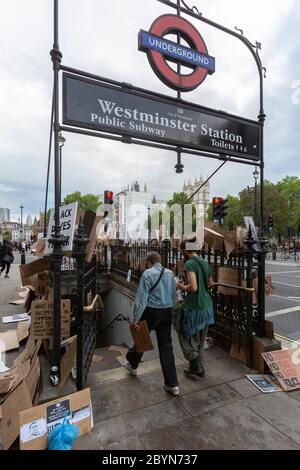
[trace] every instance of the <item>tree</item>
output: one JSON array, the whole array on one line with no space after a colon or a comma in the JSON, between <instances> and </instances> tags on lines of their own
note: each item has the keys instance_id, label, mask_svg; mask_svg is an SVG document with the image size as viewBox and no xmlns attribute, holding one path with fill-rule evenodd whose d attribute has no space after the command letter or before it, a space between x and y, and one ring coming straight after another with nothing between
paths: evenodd
<instances>
[{"instance_id":1,"label":"tree","mask_svg":"<svg viewBox=\"0 0 300 470\"><path fill-rule=\"evenodd\" d=\"M76 202L78 202L78 205L79 209L84 210L90 210L96 212L100 204L101 206L101 202L98 196L90 193L82 195L80 191L76 191L65 196L63 203L64 204L68 204Z\"/></svg>"},{"instance_id":2,"label":"tree","mask_svg":"<svg viewBox=\"0 0 300 470\"><path fill-rule=\"evenodd\" d=\"M197 220L196 219L197 213L195 204L190 200L186 193L182 192L174 192L172 199L167 202L168 207L172 209L172 206L178 205L182 207L181 211L179 210L170 212L170 225L171 235L175 234L174 233L174 220L178 219L180 212L182 215L182 219L181 223L182 227L186 227L191 226L193 233L196 229ZM184 211L184 205L192 205L192 220L190 220L190 214L188 210Z\"/></svg>"},{"instance_id":3,"label":"tree","mask_svg":"<svg viewBox=\"0 0 300 470\"><path fill-rule=\"evenodd\" d=\"M291 214L291 218L289 222L289 227L297 228L300 223L300 179L295 176L286 176L285 178L278 182L276 186L280 194L286 198Z\"/></svg>"},{"instance_id":4,"label":"tree","mask_svg":"<svg viewBox=\"0 0 300 470\"><path fill-rule=\"evenodd\" d=\"M289 206L287 197L282 193L280 193L276 185L266 180L264 183L264 188L265 198L264 207L265 221L267 222L267 218L269 214L273 214L274 225L272 233L276 235L284 234L289 224L292 215ZM254 188L249 188L249 187L239 192L240 204L240 211L241 217L254 215ZM257 188L257 222L259 226L259 212L260 208L259 203L260 186L258 183ZM266 225L266 230L268 230L267 224Z\"/></svg>"}]
</instances>

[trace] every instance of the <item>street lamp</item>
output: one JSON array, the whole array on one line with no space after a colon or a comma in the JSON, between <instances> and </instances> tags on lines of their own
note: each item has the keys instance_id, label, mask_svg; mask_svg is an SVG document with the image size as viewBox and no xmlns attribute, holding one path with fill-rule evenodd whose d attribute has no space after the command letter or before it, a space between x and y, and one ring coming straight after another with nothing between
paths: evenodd
<instances>
[{"instance_id":1,"label":"street lamp","mask_svg":"<svg viewBox=\"0 0 300 470\"><path fill-rule=\"evenodd\" d=\"M254 219L255 225L256 227L257 221L257 182L259 174L259 173L256 166L255 169L253 173L253 175L255 182L255 198L254 215Z\"/></svg>"},{"instance_id":2,"label":"street lamp","mask_svg":"<svg viewBox=\"0 0 300 470\"><path fill-rule=\"evenodd\" d=\"M148 243L149 247L151 243L151 214L150 216L151 209L150 204L147 209L148 213Z\"/></svg>"},{"instance_id":3,"label":"street lamp","mask_svg":"<svg viewBox=\"0 0 300 470\"><path fill-rule=\"evenodd\" d=\"M21 205L20 207L21 211L21 244L21 265L25 264L26 263L25 254L25 248L24 250L22 241L24 240L23 231L23 210L24 208L22 204Z\"/></svg>"},{"instance_id":4,"label":"street lamp","mask_svg":"<svg viewBox=\"0 0 300 470\"><path fill-rule=\"evenodd\" d=\"M62 184L62 148L64 145L66 141L61 132L60 130L59 135L59 174L60 182L59 187L60 195L59 199L61 204L62 202L61 198Z\"/></svg>"}]
</instances>

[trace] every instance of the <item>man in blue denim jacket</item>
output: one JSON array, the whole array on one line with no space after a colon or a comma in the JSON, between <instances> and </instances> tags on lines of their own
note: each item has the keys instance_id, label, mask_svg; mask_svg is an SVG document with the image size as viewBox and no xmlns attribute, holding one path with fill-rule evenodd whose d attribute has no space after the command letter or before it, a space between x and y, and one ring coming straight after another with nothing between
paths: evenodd
<instances>
[{"instance_id":1,"label":"man in blue denim jacket","mask_svg":"<svg viewBox=\"0 0 300 470\"><path fill-rule=\"evenodd\" d=\"M144 272L140 281L133 312L135 327L138 328L137 322L146 320L149 331L154 330L156 331L158 345L161 364L165 382L165 390L174 395L179 395L178 383L172 344L171 331L173 315L173 309L176 304L176 282L173 272L162 267L160 254L156 252L150 252L147 257L147 262L151 267ZM126 357L127 361L124 363L124 367L133 375L137 375L137 369L143 354L136 351L135 346L128 351Z\"/></svg>"}]
</instances>

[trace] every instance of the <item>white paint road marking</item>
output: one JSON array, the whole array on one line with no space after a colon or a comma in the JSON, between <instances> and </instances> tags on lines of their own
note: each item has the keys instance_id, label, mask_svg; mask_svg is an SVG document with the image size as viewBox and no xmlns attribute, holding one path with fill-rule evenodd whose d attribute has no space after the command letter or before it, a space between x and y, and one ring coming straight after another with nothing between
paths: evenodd
<instances>
[{"instance_id":1,"label":"white paint road marking","mask_svg":"<svg viewBox=\"0 0 300 470\"><path fill-rule=\"evenodd\" d=\"M270 272L266 273L266 275L281 274L286 274L286 275L295 273L299 273L299 270L295 271L288 271L274 272ZM296 276L296 277L300 277L300 276Z\"/></svg>"},{"instance_id":2,"label":"white paint road marking","mask_svg":"<svg viewBox=\"0 0 300 470\"><path fill-rule=\"evenodd\" d=\"M274 284L277 284L286 286L298 288L300 289L300 286L298 285L291 284L285 283L284 283L277 281L272 280L273 285Z\"/></svg>"},{"instance_id":3,"label":"white paint road marking","mask_svg":"<svg viewBox=\"0 0 300 470\"><path fill-rule=\"evenodd\" d=\"M266 318L270 318L276 316L278 316L293 312L300 311L300 304L299 306L291 308L275 311L268 313L266 313Z\"/></svg>"},{"instance_id":4,"label":"white paint road marking","mask_svg":"<svg viewBox=\"0 0 300 470\"><path fill-rule=\"evenodd\" d=\"M274 294L271 294L271 297L274 297L283 299L287 301L294 302L300 303L299 302L299 300L292 299L287 297Z\"/></svg>"}]
</instances>

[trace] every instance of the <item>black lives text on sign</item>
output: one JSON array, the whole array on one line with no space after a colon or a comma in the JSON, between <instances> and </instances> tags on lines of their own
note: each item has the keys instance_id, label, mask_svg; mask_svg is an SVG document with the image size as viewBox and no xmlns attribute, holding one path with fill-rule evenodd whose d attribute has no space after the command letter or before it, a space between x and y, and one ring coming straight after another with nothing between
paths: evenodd
<instances>
[{"instance_id":1,"label":"black lives text on sign","mask_svg":"<svg viewBox=\"0 0 300 470\"><path fill-rule=\"evenodd\" d=\"M236 116L185 102L181 102L149 92L149 93L137 91L133 87L129 89L119 86L113 86L73 75L64 72L63 77L63 123L67 125L125 136L153 142L158 142L187 148L228 155L256 161L260 161L260 149L261 127L259 123Z\"/></svg>"}]
</instances>

